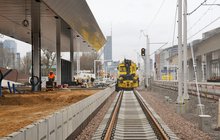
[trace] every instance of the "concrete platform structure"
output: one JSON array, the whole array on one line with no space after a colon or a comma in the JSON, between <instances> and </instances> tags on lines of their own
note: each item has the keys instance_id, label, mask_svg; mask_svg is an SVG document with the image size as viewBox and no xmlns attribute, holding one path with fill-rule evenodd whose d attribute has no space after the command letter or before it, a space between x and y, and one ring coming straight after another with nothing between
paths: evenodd
<instances>
[{"instance_id":1,"label":"concrete platform structure","mask_svg":"<svg viewBox=\"0 0 220 140\"><path fill-rule=\"evenodd\" d=\"M188 66L188 81L193 81L195 80L195 76L193 68L193 64L190 46L192 46L194 52L197 71L198 82L207 82L218 79L219 79L220 82L220 45L219 47L220 41L220 28L217 28L210 31L203 33L203 38L199 40L195 40L188 44L187 52ZM172 47L157 51L155 55L155 62L156 80L177 80L177 67L178 61L177 46L172 46ZM214 81L212 82L216 82L218 81Z\"/></svg>"},{"instance_id":2,"label":"concrete platform structure","mask_svg":"<svg viewBox=\"0 0 220 140\"><path fill-rule=\"evenodd\" d=\"M85 1L79 0L67 0L63 1L57 0L20 0L16 1L12 0L0 0L0 33L22 41L27 43L32 44L32 77L35 77L35 83L36 85L33 84L32 89L36 91L41 89L41 84L36 82L36 81L41 80L41 48L47 49L51 51L56 51L57 63L57 83L60 84L61 82L61 52L70 52L70 59L73 63L73 52L76 51L86 52L91 51L98 51L104 44L106 40L95 19L90 9ZM77 50L77 47L81 49Z\"/></svg>"}]
</instances>

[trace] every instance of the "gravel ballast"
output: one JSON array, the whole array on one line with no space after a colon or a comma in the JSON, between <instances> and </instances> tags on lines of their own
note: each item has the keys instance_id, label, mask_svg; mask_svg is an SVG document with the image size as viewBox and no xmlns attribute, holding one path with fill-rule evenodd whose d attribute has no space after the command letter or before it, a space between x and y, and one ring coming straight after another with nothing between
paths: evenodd
<instances>
[{"instance_id":1,"label":"gravel ballast","mask_svg":"<svg viewBox=\"0 0 220 140\"><path fill-rule=\"evenodd\" d=\"M211 129L210 132L206 133L198 129L198 115L196 115L196 109L197 101L195 96L190 96L190 100L188 101L187 106L188 106L186 110L182 112L177 111L177 107L178 105L176 103L177 93L172 92L174 93L166 92L161 90L160 92L155 92L143 90L139 90L140 93L144 98L158 114L174 133L176 133L179 138L185 140L220 140L219 131L215 131ZM217 105L215 101L211 101L207 99L203 99L201 102L205 104L205 108L208 108L206 112L207 113L212 116L216 109L215 106ZM165 100L165 96L169 96L171 100L168 102ZM212 117L212 121L216 119L215 117Z\"/></svg>"},{"instance_id":2,"label":"gravel ballast","mask_svg":"<svg viewBox=\"0 0 220 140\"><path fill-rule=\"evenodd\" d=\"M106 102L103 106L98 112L95 116L88 124L85 128L79 135L76 139L77 140L90 140L95 132L99 125L103 119L111 104L116 96L116 92L114 93L108 98Z\"/></svg>"}]
</instances>

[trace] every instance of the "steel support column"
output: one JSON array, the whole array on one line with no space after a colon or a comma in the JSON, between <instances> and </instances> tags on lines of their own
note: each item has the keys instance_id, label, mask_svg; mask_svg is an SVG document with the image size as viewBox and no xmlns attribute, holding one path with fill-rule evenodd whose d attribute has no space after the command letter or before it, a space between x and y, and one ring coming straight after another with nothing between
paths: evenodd
<instances>
[{"instance_id":1,"label":"steel support column","mask_svg":"<svg viewBox=\"0 0 220 140\"><path fill-rule=\"evenodd\" d=\"M56 20L56 58L57 62L56 65L57 63L56 68L56 73L57 81L57 85L61 85L61 36L60 38L61 34L61 20L62 19L58 18Z\"/></svg>"},{"instance_id":2,"label":"steel support column","mask_svg":"<svg viewBox=\"0 0 220 140\"><path fill-rule=\"evenodd\" d=\"M71 81L73 81L74 71L74 51L75 37L73 30L71 28L70 33L70 55L71 69Z\"/></svg>"},{"instance_id":3,"label":"steel support column","mask_svg":"<svg viewBox=\"0 0 220 140\"><path fill-rule=\"evenodd\" d=\"M76 59L77 57L77 76L79 74L80 70L80 51L81 43L81 39L79 38L75 41L77 41L76 44L77 44L76 49L77 47L76 51L77 49L77 54L76 52L77 56Z\"/></svg>"},{"instance_id":4,"label":"steel support column","mask_svg":"<svg viewBox=\"0 0 220 140\"><path fill-rule=\"evenodd\" d=\"M40 2L36 2L36 0L32 0L31 3L31 26L32 48L32 91L40 91L41 89L41 36L40 19Z\"/></svg>"}]
</instances>

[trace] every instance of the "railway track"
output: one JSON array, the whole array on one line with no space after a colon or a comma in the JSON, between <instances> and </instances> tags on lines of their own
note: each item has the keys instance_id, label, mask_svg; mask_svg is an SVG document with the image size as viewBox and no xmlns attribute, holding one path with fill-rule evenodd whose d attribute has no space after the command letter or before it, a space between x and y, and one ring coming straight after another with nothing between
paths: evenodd
<instances>
[{"instance_id":1,"label":"railway track","mask_svg":"<svg viewBox=\"0 0 220 140\"><path fill-rule=\"evenodd\" d=\"M116 139L139 140L143 139L150 140L158 140L156 139L164 140L168 140L170 139L175 140L179 139L165 124L160 118L146 102L137 91L120 91L108 111L100 125L97 130L93 136L92 140L98 140L102 139L105 140Z\"/></svg>"}]
</instances>

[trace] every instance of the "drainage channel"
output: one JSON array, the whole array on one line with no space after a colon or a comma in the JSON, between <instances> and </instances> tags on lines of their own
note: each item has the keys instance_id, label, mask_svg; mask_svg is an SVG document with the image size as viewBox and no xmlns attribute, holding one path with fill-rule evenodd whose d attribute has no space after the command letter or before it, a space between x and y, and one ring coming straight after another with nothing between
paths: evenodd
<instances>
[{"instance_id":1,"label":"drainage channel","mask_svg":"<svg viewBox=\"0 0 220 140\"><path fill-rule=\"evenodd\" d=\"M144 139L147 140L168 139L174 139L172 140L179 139L171 131L168 127L163 124L164 128L158 129L156 131L156 128L154 124L155 122L146 115L146 110L142 108L147 106L145 105L141 105L141 104L146 102L141 102L139 101L143 99L138 99L136 98L141 98L139 93L137 92L130 91L126 91L122 92L121 90L117 96L108 111L100 125L94 135L92 139L95 140L103 139L105 140L109 139L128 140L140 140ZM166 137L161 137L160 133L157 132L160 131L164 131L164 129L170 130L167 132L169 133L162 132L166 134ZM158 123L159 122L164 123L160 120L156 122ZM118 109L117 105L118 106L119 104L120 108ZM158 117L159 116L155 114L157 119ZM169 137L169 135L170 134L173 136ZM116 113L114 113L115 111L116 109ZM116 119L113 118L116 117ZM161 126L160 123L159 126Z\"/></svg>"}]
</instances>

